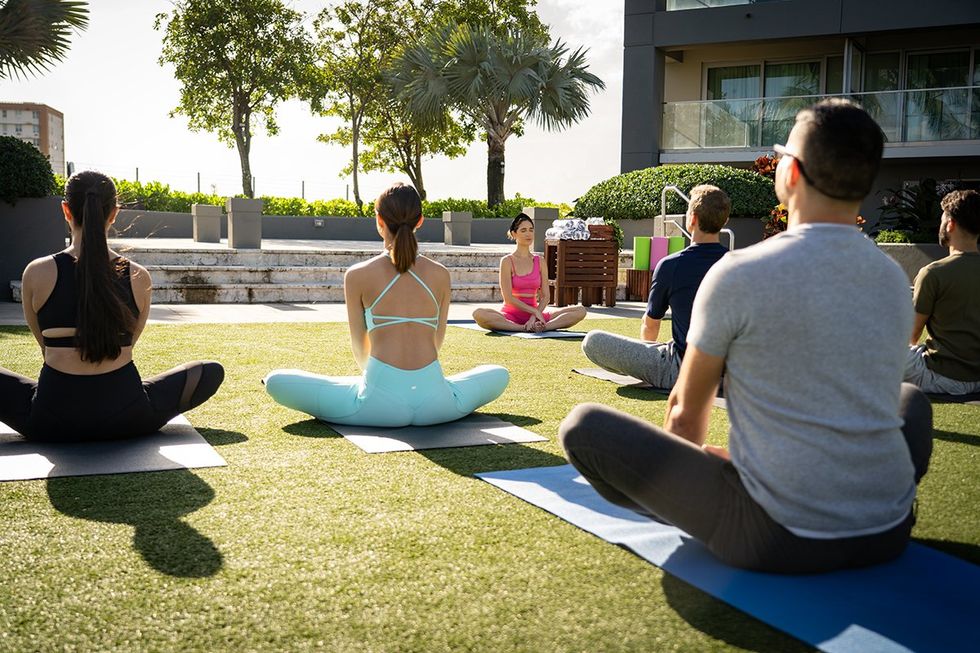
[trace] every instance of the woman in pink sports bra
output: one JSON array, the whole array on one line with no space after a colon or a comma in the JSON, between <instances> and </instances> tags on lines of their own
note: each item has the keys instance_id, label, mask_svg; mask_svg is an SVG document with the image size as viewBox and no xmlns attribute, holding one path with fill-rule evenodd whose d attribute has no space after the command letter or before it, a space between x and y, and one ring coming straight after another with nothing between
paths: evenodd
<instances>
[{"instance_id":1,"label":"woman in pink sports bra","mask_svg":"<svg viewBox=\"0 0 980 653\"><path fill-rule=\"evenodd\" d=\"M473 319L483 328L498 331L521 331L538 332L565 328L575 325L586 317L586 309L580 305L546 311L549 300L546 271L541 262L541 257L531 251L534 239L534 225L530 217L522 213L514 219L508 231L508 237L516 243L515 253L502 258L500 262L500 286L504 304L500 310L478 309L473 312Z\"/></svg>"}]
</instances>

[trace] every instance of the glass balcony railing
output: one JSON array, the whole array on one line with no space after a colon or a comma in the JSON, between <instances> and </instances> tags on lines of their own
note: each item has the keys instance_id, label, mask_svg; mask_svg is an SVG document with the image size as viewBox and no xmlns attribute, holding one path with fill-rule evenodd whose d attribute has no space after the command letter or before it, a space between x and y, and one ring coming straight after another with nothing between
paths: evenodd
<instances>
[{"instance_id":1,"label":"glass balcony railing","mask_svg":"<svg viewBox=\"0 0 980 653\"><path fill-rule=\"evenodd\" d=\"M784 143L798 111L833 94L785 97L665 103L663 119L662 150L674 150L720 148L770 149L774 143ZM895 143L948 141L980 139L980 87L950 88L856 93L846 96L862 105L880 125L888 142Z\"/></svg>"},{"instance_id":2,"label":"glass balcony railing","mask_svg":"<svg viewBox=\"0 0 980 653\"><path fill-rule=\"evenodd\" d=\"M779 1L783 0L667 0L666 9L669 11L710 8L729 6L754 4Z\"/></svg>"}]
</instances>

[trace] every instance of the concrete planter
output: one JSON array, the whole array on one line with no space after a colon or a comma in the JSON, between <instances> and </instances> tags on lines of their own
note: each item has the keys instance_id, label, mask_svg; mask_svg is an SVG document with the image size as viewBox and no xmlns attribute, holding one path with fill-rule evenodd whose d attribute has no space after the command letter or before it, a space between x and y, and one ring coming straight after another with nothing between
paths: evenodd
<instances>
[{"instance_id":1,"label":"concrete planter","mask_svg":"<svg viewBox=\"0 0 980 653\"><path fill-rule=\"evenodd\" d=\"M223 212L220 206L197 204L192 204L193 228L193 240L196 242L211 242L216 243L220 241L221 235L221 224L224 218Z\"/></svg>"},{"instance_id":2,"label":"concrete planter","mask_svg":"<svg viewBox=\"0 0 980 653\"><path fill-rule=\"evenodd\" d=\"M31 260L63 250L66 245L67 229L62 210L60 197L20 199L15 205L0 202L0 295L0 301L11 301L13 297L10 282L20 280L25 267Z\"/></svg>"},{"instance_id":3,"label":"concrete planter","mask_svg":"<svg viewBox=\"0 0 980 653\"><path fill-rule=\"evenodd\" d=\"M444 211L442 215L442 220L444 227L444 245L452 245L469 246L471 243L471 227L473 220L472 212L462 212Z\"/></svg>"},{"instance_id":4,"label":"concrete planter","mask_svg":"<svg viewBox=\"0 0 980 653\"><path fill-rule=\"evenodd\" d=\"M226 202L226 209L228 217L228 246L233 249L261 249L262 231L262 216L263 200L259 199L237 198L228 198Z\"/></svg>"},{"instance_id":5,"label":"concrete planter","mask_svg":"<svg viewBox=\"0 0 980 653\"><path fill-rule=\"evenodd\" d=\"M893 243L879 243L878 247L899 264L908 276L911 283L921 268L948 255L948 249L936 244L923 243L919 244Z\"/></svg>"}]
</instances>

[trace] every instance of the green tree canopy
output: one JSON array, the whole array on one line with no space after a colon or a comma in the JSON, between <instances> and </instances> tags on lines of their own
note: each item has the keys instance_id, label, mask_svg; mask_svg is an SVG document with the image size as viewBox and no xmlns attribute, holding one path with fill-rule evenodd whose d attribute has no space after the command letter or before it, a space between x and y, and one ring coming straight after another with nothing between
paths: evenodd
<instances>
[{"instance_id":1,"label":"green tree canopy","mask_svg":"<svg viewBox=\"0 0 980 653\"><path fill-rule=\"evenodd\" d=\"M585 49L571 51L560 39L550 46L545 36L535 31L510 28L499 30L493 26L460 24L431 30L418 42L405 47L396 58L388 78L410 115L421 124L442 126L447 110L457 111L487 133L488 149L488 205L493 206L504 200L505 141L520 129L521 122L530 118L546 130L560 130L589 115L589 92L605 88L602 80L588 71Z\"/></svg>"},{"instance_id":2,"label":"green tree canopy","mask_svg":"<svg viewBox=\"0 0 980 653\"><path fill-rule=\"evenodd\" d=\"M39 74L48 69L55 63L63 60L70 46L69 36L72 31L85 29L88 24L88 3L68 0L0 0L0 79L8 78L12 75L17 76L21 73Z\"/></svg>"},{"instance_id":3,"label":"green tree canopy","mask_svg":"<svg viewBox=\"0 0 980 653\"><path fill-rule=\"evenodd\" d=\"M187 115L190 129L215 132L221 141L237 147L241 165L243 192L247 197L254 197L249 157L254 123L260 121L270 135L279 132L273 111L279 102L295 94L298 84L308 65L310 45L301 23L301 14L286 7L281 0L175 0L173 12L158 14L154 28L164 30L163 49L159 63L175 65L175 75L182 83L180 103L170 114Z\"/></svg>"}]
</instances>

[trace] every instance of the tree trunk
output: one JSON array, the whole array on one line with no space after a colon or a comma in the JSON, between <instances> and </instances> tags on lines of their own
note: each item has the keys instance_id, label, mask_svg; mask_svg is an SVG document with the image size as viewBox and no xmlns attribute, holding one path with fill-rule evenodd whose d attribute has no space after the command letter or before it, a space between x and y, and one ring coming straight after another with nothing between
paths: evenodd
<instances>
[{"instance_id":1,"label":"tree trunk","mask_svg":"<svg viewBox=\"0 0 980 653\"><path fill-rule=\"evenodd\" d=\"M242 104L236 100L235 105L232 129L235 139L240 161L242 175L243 193L248 198L254 198L254 190L252 186L252 180L249 157L250 153L250 133L249 129L250 113L246 108L242 108Z\"/></svg>"},{"instance_id":2,"label":"tree trunk","mask_svg":"<svg viewBox=\"0 0 980 653\"><path fill-rule=\"evenodd\" d=\"M489 209L504 201L505 155L505 142L488 132L488 152L487 179L488 197L487 202Z\"/></svg>"},{"instance_id":3,"label":"tree trunk","mask_svg":"<svg viewBox=\"0 0 980 653\"><path fill-rule=\"evenodd\" d=\"M358 175L359 169L359 124L355 121L352 125L352 180L354 200L358 208L358 214L363 214L363 202L360 196Z\"/></svg>"},{"instance_id":4,"label":"tree trunk","mask_svg":"<svg viewBox=\"0 0 980 653\"><path fill-rule=\"evenodd\" d=\"M408 174L419 195L421 200L426 201L426 191L424 187L424 183L422 174L421 149L419 145L416 149L412 165L409 168Z\"/></svg>"}]
</instances>

